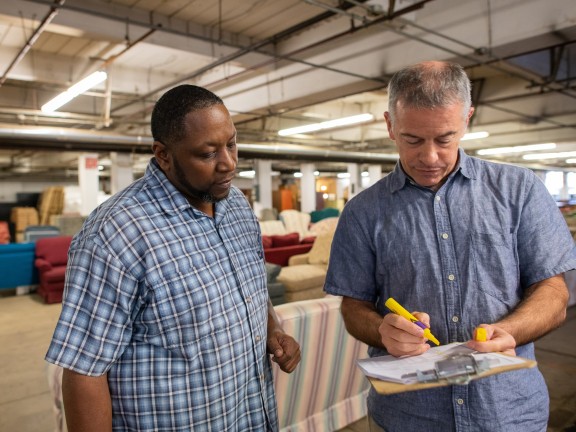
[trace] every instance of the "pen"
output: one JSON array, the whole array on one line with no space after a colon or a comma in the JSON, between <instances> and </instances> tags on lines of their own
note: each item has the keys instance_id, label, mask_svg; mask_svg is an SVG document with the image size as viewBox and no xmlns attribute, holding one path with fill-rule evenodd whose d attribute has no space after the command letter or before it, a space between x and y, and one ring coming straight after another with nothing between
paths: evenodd
<instances>
[{"instance_id":1,"label":"pen","mask_svg":"<svg viewBox=\"0 0 576 432\"><path fill-rule=\"evenodd\" d=\"M440 345L439 341L434 337L429 328L415 317L403 307L395 300L391 296L385 303L385 305L389 310L398 315L403 317L408 320L422 328L424 331L424 337L432 342L436 345Z\"/></svg>"}]
</instances>

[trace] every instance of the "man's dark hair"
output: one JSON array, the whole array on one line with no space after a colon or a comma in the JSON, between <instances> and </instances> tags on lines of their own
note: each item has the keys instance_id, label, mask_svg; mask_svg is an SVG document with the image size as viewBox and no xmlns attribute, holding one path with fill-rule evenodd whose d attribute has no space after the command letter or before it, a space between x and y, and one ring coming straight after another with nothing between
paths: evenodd
<instances>
[{"instance_id":1,"label":"man's dark hair","mask_svg":"<svg viewBox=\"0 0 576 432\"><path fill-rule=\"evenodd\" d=\"M191 112L200 110L211 107L215 105L223 105L223 101L216 95L207 89L193 85L180 85L171 89L164 93L156 103L152 112L151 119L151 130L154 140L162 143L167 146L171 146L180 141L185 137L187 132L185 122L185 116Z\"/></svg>"}]
</instances>

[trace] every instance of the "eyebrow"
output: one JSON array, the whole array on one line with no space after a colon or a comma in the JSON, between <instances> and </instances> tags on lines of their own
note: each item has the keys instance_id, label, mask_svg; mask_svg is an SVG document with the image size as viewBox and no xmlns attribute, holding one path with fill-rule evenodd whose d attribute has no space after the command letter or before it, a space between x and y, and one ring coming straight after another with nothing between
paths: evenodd
<instances>
[{"instance_id":1,"label":"eyebrow","mask_svg":"<svg viewBox=\"0 0 576 432\"><path fill-rule=\"evenodd\" d=\"M458 132L454 131L450 131L436 137L435 138L435 139L440 138L444 138L452 136L456 134ZM401 133L400 135L405 138L409 138L422 139L422 137L408 133Z\"/></svg>"},{"instance_id":2,"label":"eyebrow","mask_svg":"<svg viewBox=\"0 0 576 432\"><path fill-rule=\"evenodd\" d=\"M221 143L219 142L210 141L203 143L203 144L210 147L217 147L221 145ZM228 138L227 143L234 140L234 142L237 138L237 131L235 131L233 135L231 135L229 139Z\"/></svg>"}]
</instances>

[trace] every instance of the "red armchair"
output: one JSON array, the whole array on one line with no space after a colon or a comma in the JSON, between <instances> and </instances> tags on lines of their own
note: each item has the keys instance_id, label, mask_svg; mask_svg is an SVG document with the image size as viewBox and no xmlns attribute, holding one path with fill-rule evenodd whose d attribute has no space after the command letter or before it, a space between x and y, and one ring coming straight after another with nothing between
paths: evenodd
<instances>
[{"instance_id":1,"label":"red armchair","mask_svg":"<svg viewBox=\"0 0 576 432\"><path fill-rule=\"evenodd\" d=\"M72 238L71 236L59 236L57 237L48 237L37 240L35 250L35 265L38 270L39 280L38 294L42 297L46 303L57 303L62 301L66 268L68 257L68 252Z\"/></svg>"},{"instance_id":2,"label":"red armchair","mask_svg":"<svg viewBox=\"0 0 576 432\"><path fill-rule=\"evenodd\" d=\"M284 235L277 235L269 236L263 235L262 239L264 250L265 261L271 263L279 265L283 267L288 265L288 261L291 256L306 253L311 249L314 241L314 237L309 237L300 241L298 232Z\"/></svg>"}]
</instances>

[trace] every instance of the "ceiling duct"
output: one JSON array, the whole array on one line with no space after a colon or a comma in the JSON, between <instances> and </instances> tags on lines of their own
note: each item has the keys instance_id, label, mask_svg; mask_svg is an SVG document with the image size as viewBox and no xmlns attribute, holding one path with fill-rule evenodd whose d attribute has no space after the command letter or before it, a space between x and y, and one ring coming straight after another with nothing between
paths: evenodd
<instances>
[{"instance_id":1,"label":"ceiling duct","mask_svg":"<svg viewBox=\"0 0 576 432\"><path fill-rule=\"evenodd\" d=\"M0 148L10 148L17 149L25 145L27 149L42 150L95 151L110 151L144 153L151 153L152 138L148 136L131 136L112 134L97 134L76 130L56 128L31 129L27 128L0 128ZM245 158L290 159L294 160L361 163L386 163L398 161L398 156L394 154L355 152L351 152L310 148L299 146L255 144L238 144L239 156Z\"/></svg>"}]
</instances>

